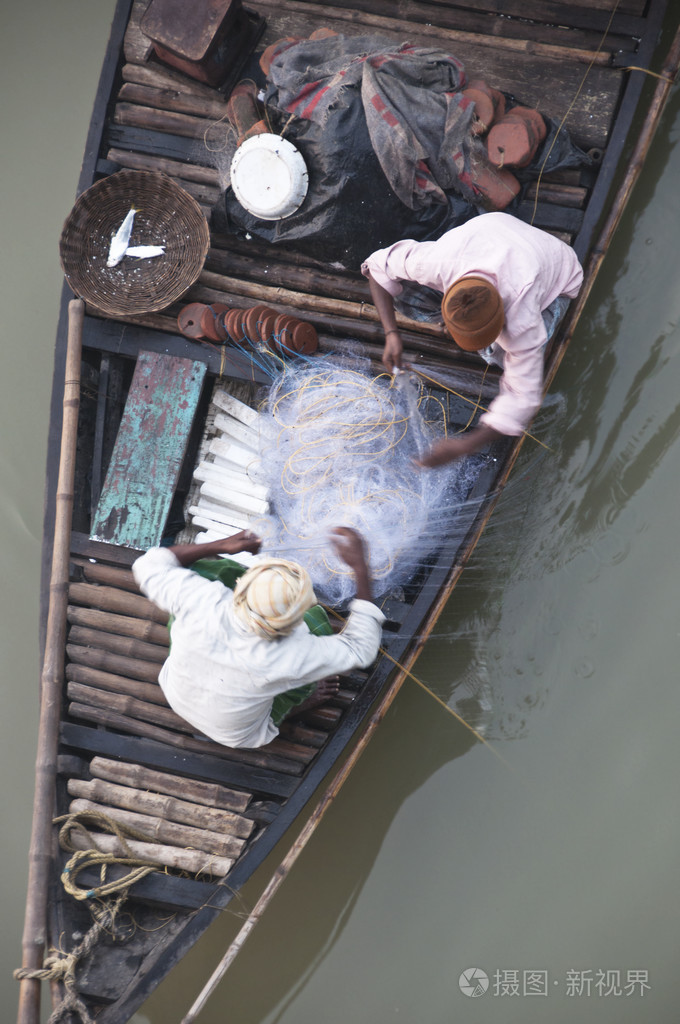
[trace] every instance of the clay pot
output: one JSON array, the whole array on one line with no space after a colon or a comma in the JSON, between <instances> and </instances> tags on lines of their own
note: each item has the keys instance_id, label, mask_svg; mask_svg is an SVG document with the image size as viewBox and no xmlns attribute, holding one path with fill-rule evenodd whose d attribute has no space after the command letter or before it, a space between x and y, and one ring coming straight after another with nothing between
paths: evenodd
<instances>
[{"instance_id":1,"label":"clay pot","mask_svg":"<svg viewBox=\"0 0 680 1024\"><path fill-rule=\"evenodd\" d=\"M240 325L243 313L243 309L232 309L225 317L225 326L231 340L235 343L240 343L243 337Z\"/></svg>"},{"instance_id":2,"label":"clay pot","mask_svg":"<svg viewBox=\"0 0 680 1024\"><path fill-rule=\"evenodd\" d=\"M260 57L259 62L261 69L266 76L268 76L272 62L276 55L283 50L296 43L302 41L302 37L285 37L269 45L263 52Z\"/></svg>"},{"instance_id":3,"label":"clay pot","mask_svg":"<svg viewBox=\"0 0 680 1024\"><path fill-rule=\"evenodd\" d=\"M191 303L184 307L180 312L177 319L178 328L184 336L194 340L199 340L203 339L202 318L203 314L207 307L202 303Z\"/></svg>"},{"instance_id":4,"label":"clay pot","mask_svg":"<svg viewBox=\"0 0 680 1024\"><path fill-rule=\"evenodd\" d=\"M247 338L252 343L257 345L260 341L259 329L258 325L263 316L267 314L271 310L265 305L258 305L250 308L243 319L244 332Z\"/></svg>"},{"instance_id":5,"label":"clay pot","mask_svg":"<svg viewBox=\"0 0 680 1024\"><path fill-rule=\"evenodd\" d=\"M484 205L491 209L496 211L505 209L520 192L520 184L517 179L510 171L493 166L485 160L477 159L472 163L470 177L467 183L483 197Z\"/></svg>"},{"instance_id":6,"label":"clay pot","mask_svg":"<svg viewBox=\"0 0 680 1024\"><path fill-rule=\"evenodd\" d=\"M485 133L494 121L503 116L505 112L505 98L503 93L490 87L485 81L478 79L473 79L462 93L466 99L474 103L476 119L471 130L474 135L480 135Z\"/></svg>"},{"instance_id":7,"label":"clay pot","mask_svg":"<svg viewBox=\"0 0 680 1024\"><path fill-rule=\"evenodd\" d=\"M229 312L230 308L224 304L214 303L211 305L206 305L201 316L201 325L203 337L209 340L221 343L227 340L228 336L227 331L224 325L224 314Z\"/></svg>"},{"instance_id":8,"label":"clay pot","mask_svg":"<svg viewBox=\"0 0 680 1024\"><path fill-rule=\"evenodd\" d=\"M547 130L542 115L537 111L530 108L516 107L509 111L492 126L487 139L487 148L490 162L498 168L521 168L527 166L533 159L541 142L546 138Z\"/></svg>"},{"instance_id":9,"label":"clay pot","mask_svg":"<svg viewBox=\"0 0 680 1024\"><path fill-rule=\"evenodd\" d=\"M304 355L311 355L318 349L318 335L314 326L308 322L298 321L296 325L292 328L292 348L297 352Z\"/></svg>"},{"instance_id":10,"label":"clay pot","mask_svg":"<svg viewBox=\"0 0 680 1024\"><path fill-rule=\"evenodd\" d=\"M271 311L263 316L258 325L258 331L260 339L266 345L273 351L275 351L273 340L274 325L278 316L277 312Z\"/></svg>"},{"instance_id":11,"label":"clay pot","mask_svg":"<svg viewBox=\"0 0 680 1024\"><path fill-rule=\"evenodd\" d=\"M339 34L335 31L325 27L323 27L313 31L309 37L310 40L314 40L326 38L330 38Z\"/></svg>"},{"instance_id":12,"label":"clay pot","mask_svg":"<svg viewBox=\"0 0 680 1024\"><path fill-rule=\"evenodd\" d=\"M274 349L284 354L289 354L293 351L292 338L292 329L299 321L294 317L287 314L281 314L277 318L274 324Z\"/></svg>"},{"instance_id":13,"label":"clay pot","mask_svg":"<svg viewBox=\"0 0 680 1024\"><path fill-rule=\"evenodd\" d=\"M238 138L238 145L253 135L268 132L266 124L262 119L260 107L257 98L257 86L251 82L240 82L232 91L227 106L227 118L236 130Z\"/></svg>"}]
</instances>

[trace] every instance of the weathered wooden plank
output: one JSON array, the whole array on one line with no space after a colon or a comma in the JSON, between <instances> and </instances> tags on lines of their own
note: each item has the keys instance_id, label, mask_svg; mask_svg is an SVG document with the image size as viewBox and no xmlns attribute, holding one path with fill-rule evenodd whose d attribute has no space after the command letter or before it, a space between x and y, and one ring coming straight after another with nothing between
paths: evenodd
<instances>
[{"instance_id":1,"label":"weathered wooden plank","mask_svg":"<svg viewBox=\"0 0 680 1024\"><path fill-rule=\"evenodd\" d=\"M156 738L122 735L63 721L60 734L63 746L97 755L117 758L165 771L173 771L194 779L206 780L243 789L252 793L260 793L275 797L286 798L292 795L298 784L298 779L258 765L248 765L230 760L226 756L226 749L215 755L212 750L200 751L183 749L161 742Z\"/></svg>"},{"instance_id":2,"label":"weathered wooden plank","mask_svg":"<svg viewBox=\"0 0 680 1024\"><path fill-rule=\"evenodd\" d=\"M304 0L291 0L285 7L285 19L280 14L275 0L261 0L263 9L267 11L275 35L307 35L312 17L322 18L325 24L344 34L384 33L389 37L437 47L451 53L462 61L468 78L484 78L491 86L513 94L521 103L538 109L544 114L559 121L566 117L565 128L583 149L605 147L617 105L624 72L611 68L611 55L602 52L592 64L594 50L570 51L568 47L542 46L530 39L518 40L489 37L415 24L409 32L391 17L373 16L367 19L361 12L309 3ZM505 20L500 17L501 31Z\"/></svg>"},{"instance_id":3,"label":"weathered wooden plank","mask_svg":"<svg viewBox=\"0 0 680 1024\"><path fill-rule=\"evenodd\" d=\"M151 41L142 31L140 25L141 20L148 6L149 0L134 0L124 40L124 52L126 60L130 62L144 63L150 58L153 52L153 45Z\"/></svg>"},{"instance_id":4,"label":"weathered wooden plank","mask_svg":"<svg viewBox=\"0 0 680 1024\"><path fill-rule=\"evenodd\" d=\"M201 148L197 146L194 139L162 131L136 127L108 122L104 139L109 146L143 153L152 154L190 164L212 166L212 158L208 151L204 151L205 159L201 159L202 153Z\"/></svg>"},{"instance_id":5,"label":"weathered wooden plank","mask_svg":"<svg viewBox=\"0 0 680 1024\"><path fill-rule=\"evenodd\" d=\"M611 9L616 8L610 29L614 35L639 36L644 28L644 19L639 16L644 9L645 0L623 0L618 4L613 0L597 0L593 3L584 0L568 3L550 0L466 0L464 7L447 0L427 0L423 3L398 1L397 7L400 16L416 23L423 20L439 25L455 25L484 32L489 30L489 14L500 16L495 19L508 31L508 22L517 21L517 32L528 32L527 21L536 22L542 32L549 32L551 27L561 28L564 33L585 30L602 32L608 27ZM381 0L346 0L341 6L352 9L378 11L381 7Z\"/></svg>"},{"instance_id":6,"label":"weathered wooden plank","mask_svg":"<svg viewBox=\"0 0 680 1024\"><path fill-rule=\"evenodd\" d=\"M501 35L507 38L537 40L543 43L584 49L597 47L609 22L609 12L542 0L498 0L494 2L466 2L464 6L447 2L443 3L421 2L417 0L400 0L389 7L381 0L345 0L341 7L348 10L377 15L389 15L404 21L406 31L410 27L416 31L421 24L490 36ZM640 33L643 23L641 18L620 15L613 18L606 40L606 47L610 52L627 45L631 46L631 38ZM502 15L490 19L489 14Z\"/></svg>"},{"instance_id":7,"label":"weathered wooden plank","mask_svg":"<svg viewBox=\"0 0 680 1024\"><path fill-rule=\"evenodd\" d=\"M178 910L195 910L208 904L215 887L215 882L211 880L176 876L164 871L150 873L135 884L129 896L138 907L140 901L157 906L170 908L174 913ZM84 995L88 990L100 1003L106 990L104 981L99 975L94 979L85 967L79 978L79 992ZM85 887L94 888L101 883L100 872L93 869L85 869L79 873L80 883ZM124 873L114 865L109 867L108 875L113 880Z\"/></svg>"},{"instance_id":8,"label":"weathered wooden plank","mask_svg":"<svg viewBox=\"0 0 680 1024\"><path fill-rule=\"evenodd\" d=\"M90 533L92 539L143 550L160 543L188 441L206 370L205 363L179 359L148 352L140 352L109 468Z\"/></svg>"},{"instance_id":9,"label":"weathered wooden plank","mask_svg":"<svg viewBox=\"0 0 680 1024\"><path fill-rule=\"evenodd\" d=\"M258 383L269 383L271 378L244 354L235 349L218 349L214 346L207 347L191 341L178 333L176 317L148 313L148 318L122 318L102 320L90 315L85 317L84 343L93 350L112 351L131 357L135 357L141 344L146 350L172 354L182 358L202 358L208 371ZM72 550L90 557L97 557L98 552L108 553L112 546L88 541L81 535L74 534L72 538ZM137 555L118 547L119 554L116 560L132 562ZM146 326L152 326L152 331L145 330L139 320L144 320Z\"/></svg>"},{"instance_id":10,"label":"weathered wooden plank","mask_svg":"<svg viewBox=\"0 0 680 1024\"><path fill-rule=\"evenodd\" d=\"M131 565L139 556L138 552L103 543L99 543L90 539L88 535L73 529L71 536L71 554L89 559L99 559L113 562L120 565Z\"/></svg>"}]
</instances>

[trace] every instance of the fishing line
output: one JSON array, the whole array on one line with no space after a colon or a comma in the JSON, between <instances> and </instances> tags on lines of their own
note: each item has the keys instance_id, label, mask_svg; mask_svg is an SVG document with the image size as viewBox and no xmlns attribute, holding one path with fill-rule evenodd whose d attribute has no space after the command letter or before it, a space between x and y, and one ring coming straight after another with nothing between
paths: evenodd
<instances>
[{"instance_id":1,"label":"fishing line","mask_svg":"<svg viewBox=\"0 0 680 1024\"><path fill-rule=\"evenodd\" d=\"M446 711L475 736L477 740L485 746L509 768L513 768L502 755L486 740L484 736L480 733L457 712L447 704L424 683L402 664L394 658L381 646L378 651L396 667L428 694ZM329 615L332 615L345 625L346 619L333 608L328 606L323 606Z\"/></svg>"},{"instance_id":2,"label":"fishing line","mask_svg":"<svg viewBox=\"0 0 680 1024\"><path fill-rule=\"evenodd\" d=\"M503 763L508 768L514 770L508 761L486 740L484 736L480 733L457 712L447 704L424 683L389 654L385 649L381 647L379 652L390 661L410 679L414 682L430 696L445 710L469 731Z\"/></svg>"},{"instance_id":3,"label":"fishing line","mask_svg":"<svg viewBox=\"0 0 680 1024\"><path fill-rule=\"evenodd\" d=\"M560 122L548 151L541 165L538 177L537 176L534 203L530 224L533 225L537 211L539 191L541 185L544 169L559 135L585 84L586 80L592 69L603 47L621 0L617 0L611 11L607 24L597 48L585 71L580 84L570 104Z\"/></svg>"},{"instance_id":4,"label":"fishing line","mask_svg":"<svg viewBox=\"0 0 680 1024\"><path fill-rule=\"evenodd\" d=\"M273 384L259 422L260 452L259 480L267 488L273 514L257 523L265 548L273 553L297 545L299 559L308 571L315 587L331 604L340 605L352 596L353 576L334 550L318 544L319 535L327 535L334 526L343 525L357 529L367 541L372 576L381 593L404 581L435 547L452 516L463 505L471 485L474 466L467 463L445 472L415 470L413 460L446 432L445 412L442 401L431 401L424 384L407 373L397 382L384 376L372 378L368 359L318 359L288 367Z\"/></svg>"},{"instance_id":5,"label":"fishing line","mask_svg":"<svg viewBox=\"0 0 680 1024\"><path fill-rule=\"evenodd\" d=\"M426 374L421 370L414 366L412 368L415 373L434 384L439 388L448 392L466 402L475 406L475 410L480 409L485 412L489 410L477 400L470 399L432 377ZM527 431L523 429L522 434L534 441L542 447L551 452L555 451L551 447Z\"/></svg>"}]
</instances>

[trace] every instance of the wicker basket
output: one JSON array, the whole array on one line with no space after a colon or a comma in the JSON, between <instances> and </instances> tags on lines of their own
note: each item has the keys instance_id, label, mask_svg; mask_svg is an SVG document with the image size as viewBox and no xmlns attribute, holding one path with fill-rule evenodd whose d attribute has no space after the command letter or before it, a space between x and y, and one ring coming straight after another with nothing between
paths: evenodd
<instances>
[{"instance_id":1,"label":"wicker basket","mask_svg":"<svg viewBox=\"0 0 680 1024\"><path fill-rule=\"evenodd\" d=\"M75 294L101 311L112 316L144 313L163 309L179 298L197 279L202 269L209 245L209 227L198 203L184 190L165 175L154 172L122 170L94 184L78 198L64 225L60 241L60 257L65 276ZM129 245L165 245L165 254L147 259L125 257L114 267L106 267L111 239L132 206L137 209Z\"/></svg>"}]
</instances>

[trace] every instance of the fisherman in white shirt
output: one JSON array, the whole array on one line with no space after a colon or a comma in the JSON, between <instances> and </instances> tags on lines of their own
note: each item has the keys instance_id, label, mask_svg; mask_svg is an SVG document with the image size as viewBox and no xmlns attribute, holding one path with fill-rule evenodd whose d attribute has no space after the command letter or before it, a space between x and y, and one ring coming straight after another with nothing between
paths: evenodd
<instances>
[{"instance_id":1,"label":"fisherman in white shirt","mask_svg":"<svg viewBox=\"0 0 680 1024\"><path fill-rule=\"evenodd\" d=\"M172 617L170 653L160 672L159 682L171 707L193 727L217 742L232 747L260 747L275 738L281 718L324 702L338 690L337 676L371 665L378 652L384 615L371 600L371 585L363 539L356 531L339 526L330 540L338 556L354 573L357 597L350 603L350 614L342 631L334 635L327 622L319 629L328 635L312 634L304 618L317 603L307 571L292 561L264 558L245 571L236 565L236 578L225 585L222 565L227 575L234 563L224 559L208 563L202 561L245 551L257 553L262 542L250 530L215 542L150 549L133 564L133 574L143 593ZM217 579L199 575L202 566L217 565ZM316 691L308 696L298 688L317 683Z\"/></svg>"}]
</instances>

